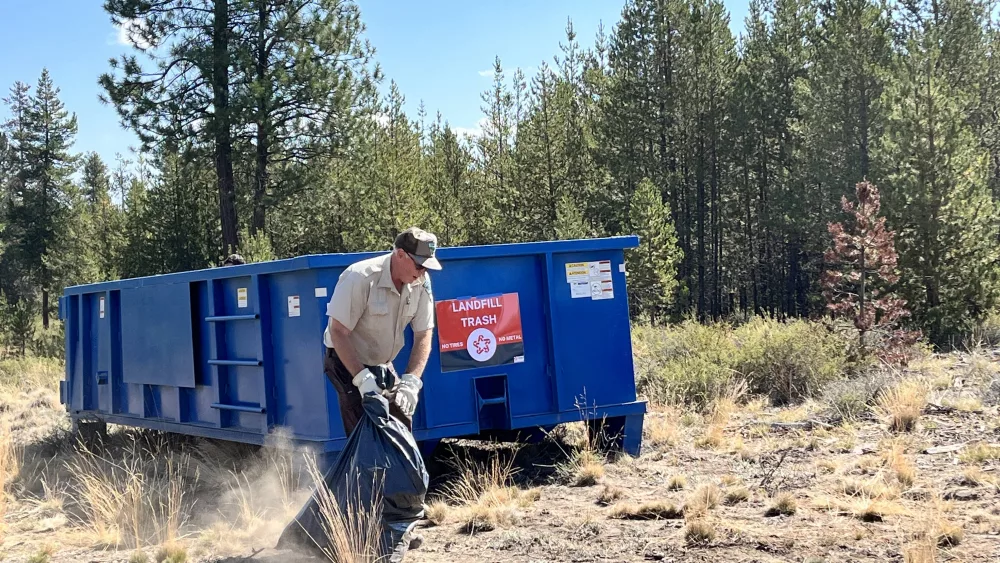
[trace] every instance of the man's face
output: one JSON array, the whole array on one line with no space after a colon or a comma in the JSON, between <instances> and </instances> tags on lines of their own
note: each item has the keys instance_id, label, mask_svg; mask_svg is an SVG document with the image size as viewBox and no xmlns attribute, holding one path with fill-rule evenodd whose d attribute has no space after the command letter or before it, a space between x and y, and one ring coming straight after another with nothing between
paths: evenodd
<instances>
[{"instance_id":1,"label":"man's face","mask_svg":"<svg viewBox=\"0 0 1000 563\"><path fill-rule=\"evenodd\" d=\"M399 266L399 272L398 279L405 284L409 284L421 278L425 274L426 269L418 265L412 257L408 253L401 249L396 249L397 263Z\"/></svg>"}]
</instances>

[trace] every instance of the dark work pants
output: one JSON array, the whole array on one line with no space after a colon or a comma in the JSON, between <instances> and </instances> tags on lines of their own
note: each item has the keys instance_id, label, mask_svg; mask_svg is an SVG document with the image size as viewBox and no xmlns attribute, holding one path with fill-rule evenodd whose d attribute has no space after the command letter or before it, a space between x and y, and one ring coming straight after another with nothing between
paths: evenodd
<instances>
[{"instance_id":1,"label":"dark work pants","mask_svg":"<svg viewBox=\"0 0 1000 563\"><path fill-rule=\"evenodd\" d=\"M336 354L333 349L327 347L324 362L324 372L337 391L341 414L346 436L349 437L364 413L360 393L357 387L352 382L353 377ZM400 421L412 432L412 420L404 414L395 402L389 401L389 411L391 415Z\"/></svg>"}]
</instances>

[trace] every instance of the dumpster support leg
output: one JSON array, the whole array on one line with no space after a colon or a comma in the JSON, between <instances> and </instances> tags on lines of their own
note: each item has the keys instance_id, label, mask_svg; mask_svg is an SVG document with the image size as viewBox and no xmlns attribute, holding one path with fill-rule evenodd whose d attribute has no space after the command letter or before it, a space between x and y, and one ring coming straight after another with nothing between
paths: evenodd
<instances>
[{"instance_id":1,"label":"dumpster support leg","mask_svg":"<svg viewBox=\"0 0 1000 563\"><path fill-rule=\"evenodd\" d=\"M623 451L631 456L636 457L640 456L644 417L644 413L624 416L588 420L589 432L591 437L592 445L600 450L608 450L618 452Z\"/></svg>"}]
</instances>

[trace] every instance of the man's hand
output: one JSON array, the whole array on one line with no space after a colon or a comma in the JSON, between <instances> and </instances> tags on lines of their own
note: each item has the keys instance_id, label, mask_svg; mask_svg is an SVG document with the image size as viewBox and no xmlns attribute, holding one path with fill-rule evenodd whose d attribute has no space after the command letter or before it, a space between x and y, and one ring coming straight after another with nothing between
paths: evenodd
<instances>
[{"instance_id":1,"label":"man's hand","mask_svg":"<svg viewBox=\"0 0 1000 563\"><path fill-rule=\"evenodd\" d=\"M407 373L402 376L400 385L395 395L395 402L407 417L412 417L417 405L419 392L422 387L422 381L413 374Z\"/></svg>"},{"instance_id":2,"label":"man's hand","mask_svg":"<svg viewBox=\"0 0 1000 563\"><path fill-rule=\"evenodd\" d=\"M364 368L352 379L352 383L358 388L362 396L369 394L380 394L382 391L377 382L375 377L368 368Z\"/></svg>"}]
</instances>

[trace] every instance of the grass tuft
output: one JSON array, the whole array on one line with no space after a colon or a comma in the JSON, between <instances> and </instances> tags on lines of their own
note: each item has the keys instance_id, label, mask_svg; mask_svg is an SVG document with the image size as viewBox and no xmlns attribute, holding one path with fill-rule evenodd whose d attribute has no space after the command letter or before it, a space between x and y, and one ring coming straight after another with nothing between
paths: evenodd
<instances>
[{"instance_id":1,"label":"grass tuft","mask_svg":"<svg viewBox=\"0 0 1000 563\"><path fill-rule=\"evenodd\" d=\"M622 503L614 506L609 513L609 518L616 519L641 520L676 519L683 518L684 514L683 510L666 501L653 501L640 504Z\"/></svg>"},{"instance_id":2,"label":"grass tuft","mask_svg":"<svg viewBox=\"0 0 1000 563\"><path fill-rule=\"evenodd\" d=\"M927 402L928 390L922 382L907 380L882 392L877 402L876 412L885 419L891 431L896 432L910 432L915 429L921 413Z\"/></svg>"},{"instance_id":3,"label":"grass tuft","mask_svg":"<svg viewBox=\"0 0 1000 563\"><path fill-rule=\"evenodd\" d=\"M624 490L617 486L609 485L605 485L598 497L597 502L603 505L609 505L623 498L625 494Z\"/></svg>"},{"instance_id":4,"label":"grass tuft","mask_svg":"<svg viewBox=\"0 0 1000 563\"><path fill-rule=\"evenodd\" d=\"M684 512L689 515L704 514L718 506L721 499L721 493L719 489L716 485L709 483L700 486L688 499L684 507Z\"/></svg>"},{"instance_id":5,"label":"grass tuft","mask_svg":"<svg viewBox=\"0 0 1000 563\"><path fill-rule=\"evenodd\" d=\"M947 521L942 520L937 523L936 536L937 544L941 547L953 547L959 545L964 539L964 531L962 527Z\"/></svg>"},{"instance_id":6,"label":"grass tuft","mask_svg":"<svg viewBox=\"0 0 1000 563\"><path fill-rule=\"evenodd\" d=\"M685 476L681 475L673 475L670 479L668 485L668 490L675 491L684 489L687 485L687 480Z\"/></svg>"},{"instance_id":7,"label":"grass tuft","mask_svg":"<svg viewBox=\"0 0 1000 563\"><path fill-rule=\"evenodd\" d=\"M727 491L725 495L725 503L728 505L733 505L748 501L750 497L750 491L745 487L739 487Z\"/></svg>"},{"instance_id":8,"label":"grass tuft","mask_svg":"<svg viewBox=\"0 0 1000 563\"><path fill-rule=\"evenodd\" d=\"M775 516L784 515L789 516L795 514L797 508L797 504L793 495L789 493L780 493L774 500L772 504L765 513L765 516L771 517Z\"/></svg>"},{"instance_id":9,"label":"grass tuft","mask_svg":"<svg viewBox=\"0 0 1000 563\"><path fill-rule=\"evenodd\" d=\"M699 519L690 521L685 528L684 533L685 539L688 545L706 545L712 542L715 538L716 533L714 527L709 523L704 520Z\"/></svg>"}]
</instances>

